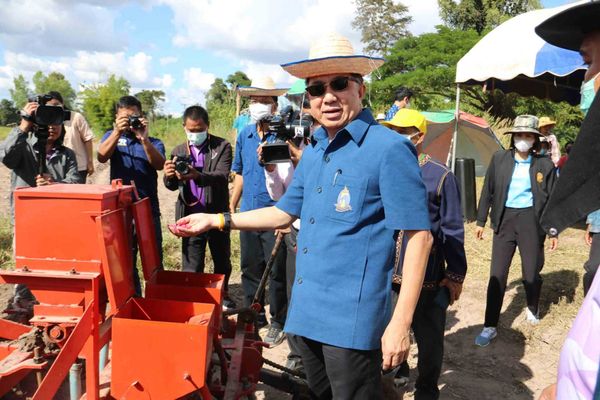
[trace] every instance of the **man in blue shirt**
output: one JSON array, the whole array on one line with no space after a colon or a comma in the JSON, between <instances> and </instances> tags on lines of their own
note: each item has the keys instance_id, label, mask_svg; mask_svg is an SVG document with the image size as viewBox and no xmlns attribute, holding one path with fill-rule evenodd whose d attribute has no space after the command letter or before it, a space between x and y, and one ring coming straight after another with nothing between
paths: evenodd
<instances>
[{"instance_id":1,"label":"man in blue shirt","mask_svg":"<svg viewBox=\"0 0 600 400\"><path fill-rule=\"evenodd\" d=\"M404 108L408 108L410 104L410 101L414 94L411 90L405 87L400 87L396 92L395 96L395 100L391 107L388 110L385 115L385 121L390 121L396 114L399 110Z\"/></svg>"},{"instance_id":2,"label":"man in blue shirt","mask_svg":"<svg viewBox=\"0 0 600 400\"><path fill-rule=\"evenodd\" d=\"M417 111L409 109L400 109L392 120L383 124L408 138L416 146L423 180L427 189L429 214L434 243L429 258L425 278L413 320L413 330L418 347L418 377L415 384L415 400L439 399L438 381L442 368L446 311L448 305L459 299L467 269L467 264L464 246L464 229L458 184L455 175L444 165L422 151L427 127L425 116ZM393 288L396 293L402 284L404 251L406 243L402 235L397 242L397 257L394 267ZM408 364L404 363L395 380L397 384L408 383Z\"/></svg>"},{"instance_id":3,"label":"man in blue shirt","mask_svg":"<svg viewBox=\"0 0 600 400\"><path fill-rule=\"evenodd\" d=\"M366 91L363 78L382 64L383 60L355 54L349 39L336 34L321 37L311 48L310 59L283 65L284 69L307 82L307 92L313 117L322 124L304 151L291 185L276 206L228 216L197 214L181 219L173 233L184 236L215 227L245 230L283 228L299 217L302 221L297 246L297 269L285 330L299 336L300 350L312 396L319 399L382 399L381 383L382 370L387 371L405 361L410 344L410 326L422 283L431 240L425 188L421 178L414 146L406 139L377 124L370 112L361 105ZM403 273L403 283L397 305L391 313L391 278L395 236L403 229L408 240Z\"/></svg>"},{"instance_id":4,"label":"man in blue shirt","mask_svg":"<svg viewBox=\"0 0 600 400\"><path fill-rule=\"evenodd\" d=\"M251 87L239 87L240 95L250 97L249 107L251 122L242 129L236 140L235 153L232 169L235 174L229 212L234 213L241 198L241 212L273 206L275 203L268 194L265 180L264 167L258 160L257 149L261 143L275 140L275 135L268 131L268 118L277 110L277 96L285 93L287 89L278 89L270 77L252 80ZM244 306L250 306L258 287L275 242L274 230L269 229L245 231L240 233L242 284L244 295ZM285 272L286 256L284 249L280 248L276 255L270 274L269 287L270 326L264 340L272 346L280 344L285 337L283 331L287 311L286 278ZM260 327L266 325L266 318L262 312L257 322ZM264 305L263 298L260 303Z\"/></svg>"},{"instance_id":5,"label":"man in blue shirt","mask_svg":"<svg viewBox=\"0 0 600 400\"><path fill-rule=\"evenodd\" d=\"M116 108L116 118L113 130L107 131L101 140L98 150L97 158L100 163L104 163L110 160L110 179L122 179L124 184L128 184L133 181L141 198L149 198L152 206L153 222L155 229L160 258L162 263L162 238L159 203L157 192L157 170L162 170L165 162L165 147L161 140L148 136L147 120L142 116L142 107L140 101L132 96L124 96L119 99ZM141 294L141 286L136 267L137 241L134 239L134 250L133 275L137 294Z\"/></svg>"}]
</instances>

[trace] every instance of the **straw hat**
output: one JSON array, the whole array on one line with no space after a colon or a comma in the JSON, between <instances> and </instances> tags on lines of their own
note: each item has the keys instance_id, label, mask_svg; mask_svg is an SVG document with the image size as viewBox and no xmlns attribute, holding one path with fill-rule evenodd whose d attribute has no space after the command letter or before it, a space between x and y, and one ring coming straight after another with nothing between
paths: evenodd
<instances>
[{"instance_id":1,"label":"straw hat","mask_svg":"<svg viewBox=\"0 0 600 400\"><path fill-rule=\"evenodd\" d=\"M513 127L504 133L509 134L522 132L533 133L542 136L538 129L539 124L539 120L536 116L528 115L521 115L516 117Z\"/></svg>"},{"instance_id":2,"label":"straw hat","mask_svg":"<svg viewBox=\"0 0 600 400\"><path fill-rule=\"evenodd\" d=\"M590 32L600 29L600 21L598 17L600 14L600 2L594 1L577 5L569 8L549 18L535 28L536 33L547 42L556 46L576 51L578 51L585 35Z\"/></svg>"},{"instance_id":3,"label":"straw hat","mask_svg":"<svg viewBox=\"0 0 600 400\"><path fill-rule=\"evenodd\" d=\"M375 58L364 55L356 55L352 45L348 39L336 33L331 33L320 38L315 42L311 46L308 59L282 64L282 68L292 75L299 78L304 79L317 76L340 73L341 74L359 74L363 76L367 75L381 66L385 61L381 58Z\"/></svg>"},{"instance_id":4,"label":"straw hat","mask_svg":"<svg viewBox=\"0 0 600 400\"><path fill-rule=\"evenodd\" d=\"M413 109L402 108L398 111L390 121L382 121L381 124L390 128L396 127L403 128L413 127L417 128L419 132L426 133L427 129L427 122L425 116L419 112Z\"/></svg>"},{"instance_id":5,"label":"straw hat","mask_svg":"<svg viewBox=\"0 0 600 400\"><path fill-rule=\"evenodd\" d=\"M541 128L545 126L552 125L556 125L556 121L555 121L550 118L546 116L544 116L539 119L539 124L538 128Z\"/></svg>"},{"instance_id":6,"label":"straw hat","mask_svg":"<svg viewBox=\"0 0 600 400\"><path fill-rule=\"evenodd\" d=\"M241 96L282 96L287 92L288 88L276 88L273 79L270 77L257 77L259 78L253 79L250 86L241 86L237 88Z\"/></svg>"}]
</instances>

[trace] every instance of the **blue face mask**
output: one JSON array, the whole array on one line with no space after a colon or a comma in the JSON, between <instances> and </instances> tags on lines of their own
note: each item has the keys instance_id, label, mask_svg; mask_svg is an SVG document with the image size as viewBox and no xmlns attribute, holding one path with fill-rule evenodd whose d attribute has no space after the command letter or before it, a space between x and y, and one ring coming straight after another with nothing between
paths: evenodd
<instances>
[{"instance_id":1,"label":"blue face mask","mask_svg":"<svg viewBox=\"0 0 600 400\"><path fill-rule=\"evenodd\" d=\"M582 83L581 90L581 96L580 107L585 116L586 115L595 97L594 83L596 79L600 73L594 76L594 77L587 81Z\"/></svg>"},{"instance_id":2,"label":"blue face mask","mask_svg":"<svg viewBox=\"0 0 600 400\"><path fill-rule=\"evenodd\" d=\"M198 146L200 146L206 141L208 133L207 131L199 132L190 132L186 130L186 134L189 142L193 145Z\"/></svg>"}]
</instances>

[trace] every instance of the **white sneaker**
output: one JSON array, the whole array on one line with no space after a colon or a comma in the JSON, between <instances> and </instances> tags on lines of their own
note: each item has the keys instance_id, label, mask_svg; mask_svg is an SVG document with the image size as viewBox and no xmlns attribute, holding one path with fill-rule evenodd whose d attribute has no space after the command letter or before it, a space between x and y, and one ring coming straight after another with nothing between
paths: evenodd
<instances>
[{"instance_id":1,"label":"white sneaker","mask_svg":"<svg viewBox=\"0 0 600 400\"><path fill-rule=\"evenodd\" d=\"M539 315L537 314L533 314L531 310L527 307L526 308L526 318L529 323L533 325L536 325L540 323Z\"/></svg>"},{"instance_id":2,"label":"white sneaker","mask_svg":"<svg viewBox=\"0 0 600 400\"><path fill-rule=\"evenodd\" d=\"M486 347L497 335L497 328L495 327L484 327L481 333L477 336L475 340L475 344L481 347Z\"/></svg>"}]
</instances>

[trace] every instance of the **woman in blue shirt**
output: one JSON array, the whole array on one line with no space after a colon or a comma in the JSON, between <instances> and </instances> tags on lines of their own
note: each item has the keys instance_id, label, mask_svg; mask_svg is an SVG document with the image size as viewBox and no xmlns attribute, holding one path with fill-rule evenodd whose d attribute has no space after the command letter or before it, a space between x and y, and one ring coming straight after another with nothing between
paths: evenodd
<instances>
[{"instance_id":1,"label":"woman in blue shirt","mask_svg":"<svg viewBox=\"0 0 600 400\"><path fill-rule=\"evenodd\" d=\"M487 171L480 199L477 219L476 238L482 240L484 228L489 213L491 226L494 232L492 248L492 257L490 279L488 285L484 328L475 341L478 346L487 346L497 335L497 327L508 276L509 268L515 251L518 246L521 256L523 280L525 288L527 303L526 313L528 321L535 325L539 322L538 309L542 280L540 273L544 263L544 245L545 235L540 225L539 220L547 202L556 178L554 164L549 158L537 155L540 143L540 133L538 129L538 118L534 116L524 115L516 118L513 128L507 133L512 134L510 149L495 152ZM550 251L557 247L557 237L551 239Z\"/></svg>"}]
</instances>

